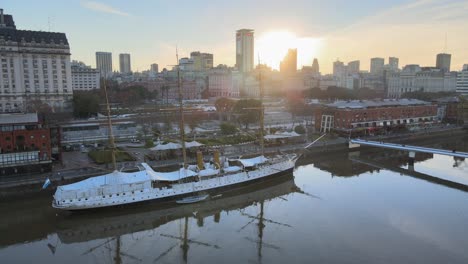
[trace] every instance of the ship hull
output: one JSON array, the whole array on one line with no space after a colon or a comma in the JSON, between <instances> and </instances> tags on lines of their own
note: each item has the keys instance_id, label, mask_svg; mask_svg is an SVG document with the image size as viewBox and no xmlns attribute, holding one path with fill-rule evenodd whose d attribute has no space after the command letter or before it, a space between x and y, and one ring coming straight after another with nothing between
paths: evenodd
<instances>
[{"instance_id":1,"label":"ship hull","mask_svg":"<svg viewBox=\"0 0 468 264\"><path fill-rule=\"evenodd\" d=\"M256 177L255 176L235 182L233 179L231 183L217 185L215 184L211 185L212 187L195 186L195 188L186 188L189 190L178 194L168 195L158 195L152 198L150 192L149 196L146 192L144 199L136 199L129 197L127 201L121 201L117 200L110 203L100 203L76 205L57 206L55 202L51 205L58 209L70 211L78 211L101 210L109 208L124 207L132 206L151 203L165 202L169 202L178 200L198 194L201 192L207 193L213 196L221 193L224 191L237 188L244 186L261 182L292 173L294 168L294 161L287 165L287 169L280 170L276 168L276 172ZM194 185L199 185L199 182L195 182ZM215 182L217 179L215 178L211 181ZM206 185L210 184L202 180ZM225 176L220 179L227 177L231 177L229 176ZM240 174L244 174L247 172L242 172ZM190 185L190 183L186 183L185 185ZM242 175L238 177L244 176Z\"/></svg>"}]
</instances>

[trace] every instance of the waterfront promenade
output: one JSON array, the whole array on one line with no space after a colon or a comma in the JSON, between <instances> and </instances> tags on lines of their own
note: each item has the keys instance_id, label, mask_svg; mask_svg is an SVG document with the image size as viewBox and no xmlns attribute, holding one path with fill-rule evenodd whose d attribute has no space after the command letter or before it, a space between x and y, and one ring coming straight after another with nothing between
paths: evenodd
<instances>
[{"instance_id":1,"label":"waterfront promenade","mask_svg":"<svg viewBox=\"0 0 468 264\"><path fill-rule=\"evenodd\" d=\"M111 172L110 165L97 165L88 159L86 153L74 152L66 153L63 164L54 166L53 171L48 173L24 175L7 175L0 177L0 196L5 195L9 195L20 190L20 192L37 192L48 177L54 185L72 182L90 177L100 175ZM403 140L410 141L422 138L427 138L443 136L462 135L466 135L467 131L460 128L446 127L441 127L431 130L425 130L400 134L393 134L368 137L365 139L378 141L399 142ZM137 165L142 162L145 162L156 168L175 166L180 163L180 159L175 159L152 161L144 160L145 149L140 153L135 149L133 153L139 153L139 155L134 155L137 161L118 163L118 167L125 170L137 169ZM324 139L317 142L306 151L329 151L339 150L346 151L348 138L337 137ZM260 146L251 143L251 144L229 146L220 147L222 154L228 157L236 157L260 152ZM309 141L305 143L270 147L265 148L266 153L272 154L278 152L303 152L305 147L313 141ZM188 159L189 163L195 163L195 159Z\"/></svg>"}]
</instances>

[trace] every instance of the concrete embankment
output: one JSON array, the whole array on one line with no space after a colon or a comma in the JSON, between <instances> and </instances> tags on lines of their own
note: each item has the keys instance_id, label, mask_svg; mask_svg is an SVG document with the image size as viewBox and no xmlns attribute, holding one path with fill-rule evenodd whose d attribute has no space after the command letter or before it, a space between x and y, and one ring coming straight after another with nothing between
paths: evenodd
<instances>
[{"instance_id":1,"label":"concrete embankment","mask_svg":"<svg viewBox=\"0 0 468 264\"><path fill-rule=\"evenodd\" d=\"M31 178L29 175L27 179L21 179L21 177L16 181L0 182L0 199L5 200L9 199L13 199L17 197L34 197L38 195L46 195L50 196L54 193L57 186L60 185L67 184L79 181L84 179L102 174L103 173L94 172L90 173L79 174L75 176L60 176L56 174L36 175L30 175L36 178ZM47 178L50 178L51 183L46 189L42 189L43 185Z\"/></svg>"},{"instance_id":2,"label":"concrete embankment","mask_svg":"<svg viewBox=\"0 0 468 264\"><path fill-rule=\"evenodd\" d=\"M103 174L103 170L94 170L91 168L84 169L70 170L46 174L22 176L14 177L9 175L9 179L0 179L0 197L2 200L19 197L24 197L42 195L51 195L57 186L74 182L94 176ZM386 136L369 137L366 139L373 140L400 143L410 143L414 145L430 145L434 139L460 137L468 136L468 130L460 128L449 128L451 129L425 131L414 133L388 135ZM334 139L317 142L306 151L306 153L316 153L327 152L348 151L347 139L343 138ZM291 145L265 148L265 152L272 154L279 152L304 152L303 148L308 144L299 144L297 145ZM233 146L228 156L242 155L246 155L259 152L259 146L253 145L248 145L244 146ZM150 164L159 167L158 165L167 166L172 165L177 166L180 162L175 160L171 161L167 161L163 164ZM51 184L46 190L42 190L42 186L47 178L51 180ZM446 148L452 149L452 146L442 146ZM370 148L362 146L361 149Z\"/></svg>"}]
</instances>

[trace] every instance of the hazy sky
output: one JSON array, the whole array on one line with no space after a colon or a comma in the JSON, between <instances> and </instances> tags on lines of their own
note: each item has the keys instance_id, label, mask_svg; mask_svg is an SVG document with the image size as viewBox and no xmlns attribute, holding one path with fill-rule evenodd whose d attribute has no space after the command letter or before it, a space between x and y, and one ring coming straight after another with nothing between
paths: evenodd
<instances>
[{"instance_id":1,"label":"hazy sky","mask_svg":"<svg viewBox=\"0 0 468 264\"><path fill-rule=\"evenodd\" d=\"M161 69L175 63L175 46L178 45L180 56L189 56L189 52L197 50L214 54L214 64L235 65L235 30L242 28L254 28L257 41L270 32L286 31L295 35L298 40L314 40L307 52L300 49L308 49L303 45L299 48L300 64L312 64L312 55L317 57L323 74L331 72L333 62L338 58L342 61L361 60L361 69L368 69L370 57L384 57L395 56L400 58L400 65L411 64L434 65L436 54L445 50L445 36L447 35L447 52L452 54L452 69L459 70L464 63L468 63L468 1L426 0L413 1L397 0L387 1L365 0L358 1L338 0L289 0L254 0L219 1L199 0L175 1L125 0L103 1L55 0L47 1L3 0L1 6L6 14L12 14L18 29L53 31L66 33L71 46L72 58L95 66L95 51L109 51L113 53L114 70L118 65L118 53L131 53L132 70L147 70L151 63L158 63ZM276 67L278 63L266 57L264 60ZM262 55L262 49L255 52Z\"/></svg>"}]
</instances>

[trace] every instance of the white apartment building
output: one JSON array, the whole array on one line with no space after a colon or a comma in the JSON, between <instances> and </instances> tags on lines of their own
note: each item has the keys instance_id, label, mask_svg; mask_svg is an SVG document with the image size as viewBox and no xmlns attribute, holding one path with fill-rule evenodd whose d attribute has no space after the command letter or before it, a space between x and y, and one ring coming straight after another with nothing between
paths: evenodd
<instances>
[{"instance_id":1,"label":"white apartment building","mask_svg":"<svg viewBox=\"0 0 468 264\"><path fill-rule=\"evenodd\" d=\"M446 72L439 69L428 67L421 68L417 65L406 65L400 73L390 73L387 78L388 88L388 97L393 98L400 98L403 93L419 91L428 92L451 92L456 91L457 85L457 72Z\"/></svg>"},{"instance_id":2,"label":"white apartment building","mask_svg":"<svg viewBox=\"0 0 468 264\"><path fill-rule=\"evenodd\" d=\"M239 86L236 87L234 77L230 69L224 68L213 68L208 73L208 90L211 97L227 97L231 98L235 97L239 97Z\"/></svg>"},{"instance_id":3,"label":"white apartment building","mask_svg":"<svg viewBox=\"0 0 468 264\"><path fill-rule=\"evenodd\" d=\"M463 67L462 71L458 72L457 79L457 83L456 92L461 94L464 95L468 95L468 64L464 64Z\"/></svg>"},{"instance_id":4,"label":"white apartment building","mask_svg":"<svg viewBox=\"0 0 468 264\"><path fill-rule=\"evenodd\" d=\"M192 59L185 57L180 59L179 60L179 66L181 71L194 71L194 61Z\"/></svg>"},{"instance_id":5,"label":"white apartment building","mask_svg":"<svg viewBox=\"0 0 468 264\"><path fill-rule=\"evenodd\" d=\"M71 65L72 87L73 91L86 91L100 89L100 72L96 69L91 68L91 67L86 65L82 62L72 61Z\"/></svg>"},{"instance_id":6,"label":"white apartment building","mask_svg":"<svg viewBox=\"0 0 468 264\"><path fill-rule=\"evenodd\" d=\"M53 111L60 111L64 109L72 98L72 83L70 61L70 48L65 33L59 33L23 30L17 30L12 15L3 14L3 9L0 10L0 112L10 112L25 111L29 102L39 100L50 105Z\"/></svg>"}]
</instances>

